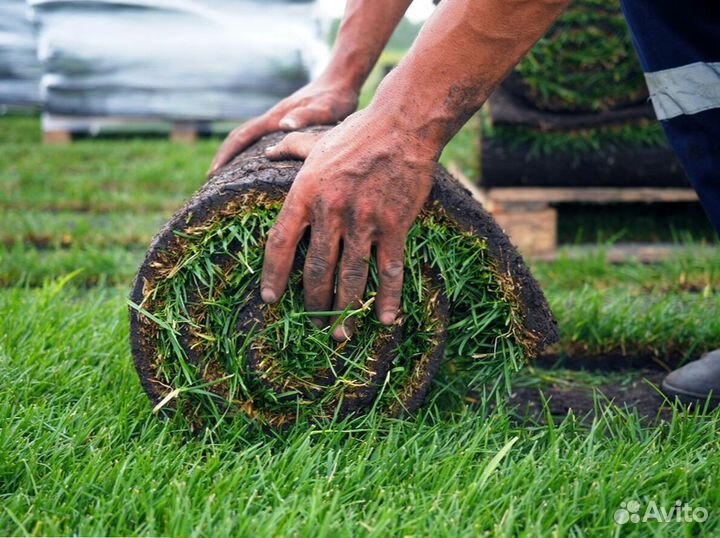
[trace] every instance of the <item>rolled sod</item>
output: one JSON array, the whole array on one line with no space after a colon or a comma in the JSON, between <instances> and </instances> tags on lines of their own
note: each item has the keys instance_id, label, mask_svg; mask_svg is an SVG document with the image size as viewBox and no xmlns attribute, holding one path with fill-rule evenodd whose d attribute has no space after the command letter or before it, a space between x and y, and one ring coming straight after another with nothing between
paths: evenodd
<instances>
[{"instance_id":1,"label":"rolled sod","mask_svg":"<svg viewBox=\"0 0 720 538\"><path fill-rule=\"evenodd\" d=\"M481 152L481 182L484 187L689 187L685 174L669 146L649 102L643 72L635 53L619 0L576 0L533 47L489 99L488 118L482 129Z\"/></svg>"},{"instance_id":2,"label":"rolled sod","mask_svg":"<svg viewBox=\"0 0 720 538\"><path fill-rule=\"evenodd\" d=\"M533 47L503 83L505 89L540 110L570 113L609 111L644 102L647 98L647 91L642 70L633 48L631 37L622 13L619 0L576 0L563 13L544 36Z\"/></svg>"},{"instance_id":3,"label":"rolled sod","mask_svg":"<svg viewBox=\"0 0 720 538\"><path fill-rule=\"evenodd\" d=\"M301 421L326 421L375 411L394 417L408 416L429 401L445 406L460 405L470 390L487 398L508 387L513 373L557 337L557 327L542 292L515 248L490 216L440 165L436 168L431 196L408 236L401 312L394 326L384 327L377 319L372 305L379 278L373 260L363 306L342 312L313 313L313 317L325 316L329 324L318 329L303 308L302 264L307 246L307 236L299 245L288 289L276 305L265 305L258 296L265 238L302 163L298 161L270 162L263 151L284 136L276 133L261 140L212 177L156 235L138 272L130 297L130 339L135 368L156 412L169 415L178 410L195 426L226 418L252 421L279 428ZM337 343L331 337L334 322L350 315L357 319L354 336L349 342Z\"/></svg>"}]
</instances>

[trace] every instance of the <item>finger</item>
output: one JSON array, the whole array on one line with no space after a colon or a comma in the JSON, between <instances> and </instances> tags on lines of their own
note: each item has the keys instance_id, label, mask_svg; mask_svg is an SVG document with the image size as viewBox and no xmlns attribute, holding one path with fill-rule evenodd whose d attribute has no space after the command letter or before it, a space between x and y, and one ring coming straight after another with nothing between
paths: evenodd
<instances>
[{"instance_id":1,"label":"finger","mask_svg":"<svg viewBox=\"0 0 720 538\"><path fill-rule=\"evenodd\" d=\"M342 257L339 269L337 290L334 310L344 310L348 308L357 308L362 304L368 273L371 248L371 243L369 239L360 241L351 238L344 241ZM354 320L350 318L338 324L333 333L333 337L338 341L343 341L351 338L354 327Z\"/></svg>"},{"instance_id":2,"label":"finger","mask_svg":"<svg viewBox=\"0 0 720 538\"><path fill-rule=\"evenodd\" d=\"M379 275L379 287L375 306L378 319L385 325L390 325L395 321L401 302L404 266L404 237L400 239L387 239L378 243L376 248L376 252Z\"/></svg>"},{"instance_id":3,"label":"finger","mask_svg":"<svg viewBox=\"0 0 720 538\"><path fill-rule=\"evenodd\" d=\"M302 107L296 108L283 117L279 123L279 127L284 130L295 130L314 125L323 125L335 123L332 112L332 110L328 107L311 106Z\"/></svg>"},{"instance_id":4,"label":"finger","mask_svg":"<svg viewBox=\"0 0 720 538\"><path fill-rule=\"evenodd\" d=\"M219 149L214 158L208 173L210 175L215 173L219 169L230 161L234 157L256 141L275 130L271 127L269 118L265 115L248 121L239 127L233 130L226 138Z\"/></svg>"},{"instance_id":5,"label":"finger","mask_svg":"<svg viewBox=\"0 0 720 538\"><path fill-rule=\"evenodd\" d=\"M263 301L267 303L275 303L283 293L287 284L289 274L292 267L297 245L307 225L307 221L304 210L293 205L289 195L274 225L268 235L265 250L261 282L261 296Z\"/></svg>"},{"instance_id":6,"label":"finger","mask_svg":"<svg viewBox=\"0 0 720 538\"><path fill-rule=\"evenodd\" d=\"M290 133L281 141L277 145L267 148L265 153L267 158L272 160L293 159L305 160L324 133Z\"/></svg>"},{"instance_id":7,"label":"finger","mask_svg":"<svg viewBox=\"0 0 720 538\"><path fill-rule=\"evenodd\" d=\"M335 276L335 270L339 253L340 236L334 231L338 228L327 222L317 222L324 217L321 213L317 219L313 219L311 226L311 234L310 243L305 259L303 276L304 280L305 306L306 311L311 312L328 311L332 306ZM318 326L326 325L321 319L316 318L312 321Z\"/></svg>"}]
</instances>

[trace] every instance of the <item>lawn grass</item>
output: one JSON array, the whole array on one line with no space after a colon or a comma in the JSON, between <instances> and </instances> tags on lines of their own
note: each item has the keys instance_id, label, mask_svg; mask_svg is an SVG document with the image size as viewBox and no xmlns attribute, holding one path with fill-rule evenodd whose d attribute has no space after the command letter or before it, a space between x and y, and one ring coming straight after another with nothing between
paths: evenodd
<instances>
[{"instance_id":1,"label":"lawn grass","mask_svg":"<svg viewBox=\"0 0 720 538\"><path fill-rule=\"evenodd\" d=\"M146 211L171 211L178 207L201 183L217 142L203 141L196 145L179 148L168 141L142 140L116 141L80 141L69 146L43 146L41 153L27 150L24 144L7 144L0 155L0 209L66 210L99 212L139 210Z\"/></svg>"},{"instance_id":2,"label":"lawn grass","mask_svg":"<svg viewBox=\"0 0 720 538\"><path fill-rule=\"evenodd\" d=\"M610 409L588 427L569 416L556 427L512 420L509 412L469 407L453 415L425 412L412 422L395 421L375 416L358 430L351 421L323 429L294 428L282 438L235 424L219 440L191 439L171 422L160 422L151 417L129 359L123 289L83 290L57 282L35 289L12 288L0 291L0 307L5 314L0 321L0 373L5 388L0 395L0 497L0 535L288 536L548 536L585 535L594 536L711 535L719 531L716 517L703 524L647 523L617 528L612 519L615 509L627 498L669 506L677 499L712 510L720 490L712 475L720 462L717 432L719 417L676 414L670 423L648 429L633 414Z\"/></svg>"},{"instance_id":3,"label":"lawn grass","mask_svg":"<svg viewBox=\"0 0 720 538\"><path fill-rule=\"evenodd\" d=\"M320 428L295 427L282 436L235 422L214 438L191 438L178 423L154 418L133 369L128 345L126 295L147 241L159 224L196 189L219 139L188 147L151 139L83 141L68 147L46 147L37 143L37 118L1 118L0 125L0 349L0 535L289 536L714 536L720 531L716 508L720 489L713 475L720 464L720 414L674 413L670 422L649 426L631 411L621 411L598 401L599 415L588 424L570 415L557 424L518 419L511 410L482 403L450 412L431 407L409 422L373 416L361 423L349 421ZM609 264L601 253L581 259L531 264L560 320L562 339L556 352L591 355L601 360L606 353L648 354L656 358L689 357L720 344L720 251L688 242L686 252L660 264ZM621 502L632 499L668 508L677 500L711 510L706 523L642 523L617 526L612 517ZM610 379L621 383L625 374L582 374L572 380L592 387ZM528 368L521 382L542 385L558 375ZM465 142L451 150L473 161Z\"/></svg>"},{"instance_id":4,"label":"lawn grass","mask_svg":"<svg viewBox=\"0 0 720 538\"><path fill-rule=\"evenodd\" d=\"M151 213L122 212L96 213L65 211L51 212L33 210L17 210L9 209L0 213L0 244L5 246L22 245L30 245L40 248L67 248L73 246L120 247L146 247L154 235L171 215L167 212Z\"/></svg>"}]
</instances>

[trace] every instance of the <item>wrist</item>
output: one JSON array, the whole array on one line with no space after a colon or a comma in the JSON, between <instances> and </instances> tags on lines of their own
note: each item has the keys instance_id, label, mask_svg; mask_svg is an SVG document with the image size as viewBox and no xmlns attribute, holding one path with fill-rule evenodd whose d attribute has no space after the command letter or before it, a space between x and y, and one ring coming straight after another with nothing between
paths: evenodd
<instances>
[{"instance_id":1,"label":"wrist","mask_svg":"<svg viewBox=\"0 0 720 538\"><path fill-rule=\"evenodd\" d=\"M369 136L393 147L402 148L407 152L407 156L420 161L437 161L445 145L440 137L436 136L419 121L417 115L403 104L395 101L375 98L367 107L360 111L365 117L368 124L376 134Z\"/></svg>"},{"instance_id":2,"label":"wrist","mask_svg":"<svg viewBox=\"0 0 720 538\"><path fill-rule=\"evenodd\" d=\"M329 86L345 93L352 93L359 95L362 88L367 78L368 74L357 62L353 62L348 56L344 55L340 57L333 57L328 65L318 79L322 81Z\"/></svg>"},{"instance_id":3,"label":"wrist","mask_svg":"<svg viewBox=\"0 0 720 538\"><path fill-rule=\"evenodd\" d=\"M393 72L382 82L368 108L368 113L382 122L389 122L391 128L412 141L423 153L437 160L445 146L459 128L456 111L446 111L444 103L437 103L435 99L423 89L406 84L405 79L401 74Z\"/></svg>"}]
</instances>

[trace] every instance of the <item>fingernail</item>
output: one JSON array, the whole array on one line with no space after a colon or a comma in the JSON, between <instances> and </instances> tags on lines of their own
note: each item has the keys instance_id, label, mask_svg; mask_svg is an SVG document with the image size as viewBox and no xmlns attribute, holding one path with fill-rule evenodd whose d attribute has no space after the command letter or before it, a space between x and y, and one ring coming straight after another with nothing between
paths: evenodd
<instances>
[{"instance_id":1,"label":"fingernail","mask_svg":"<svg viewBox=\"0 0 720 538\"><path fill-rule=\"evenodd\" d=\"M276 149L277 145L273 145L266 148L265 151L266 154L270 153Z\"/></svg>"},{"instance_id":2,"label":"fingernail","mask_svg":"<svg viewBox=\"0 0 720 538\"><path fill-rule=\"evenodd\" d=\"M333 332L333 339L339 342L343 342L350 339L352 335L352 331L343 323L342 323L337 326Z\"/></svg>"},{"instance_id":3,"label":"fingernail","mask_svg":"<svg viewBox=\"0 0 720 538\"><path fill-rule=\"evenodd\" d=\"M297 123L294 119L288 118L284 118L279 122L279 126L284 129L289 129L293 130L298 128L298 124Z\"/></svg>"},{"instance_id":4,"label":"fingernail","mask_svg":"<svg viewBox=\"0 0 720 538\"><path fill-rule=\"evenodd\" d=\"M391 311L386 311L381 314L380 319L381 323L385 325L392 325L395 320L396 315L395 312Z\"/></svg>"},{"instance_id":5,"label":"fingernail","mask_svg":"<svg viewBox=\"0 0 720 538\"><path fill-rule=\"evenodd\" d=\"M277 301L277 297L273 290L269 288L263 288L261 291L261 296L262 300L266 303L274 303Z\"/></svg>"}]
</instances>

